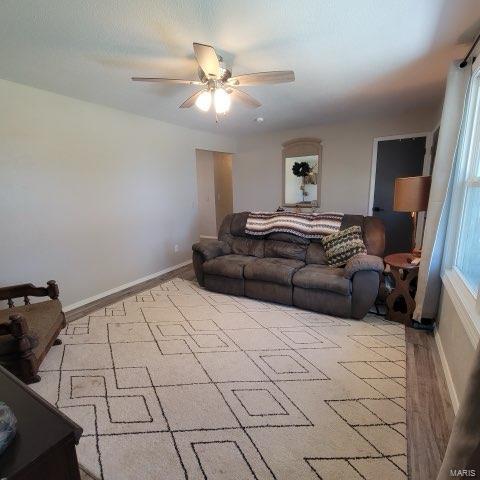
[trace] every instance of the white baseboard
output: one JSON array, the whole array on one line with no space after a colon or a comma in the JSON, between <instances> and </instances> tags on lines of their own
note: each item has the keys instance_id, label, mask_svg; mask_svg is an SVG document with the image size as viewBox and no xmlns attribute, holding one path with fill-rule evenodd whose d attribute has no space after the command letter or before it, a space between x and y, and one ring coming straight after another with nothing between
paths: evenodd
<instances>
[{"instance_id":1,"label":"white baseboard","mask_svg":"<svg viewBox=\"0 0 480 480\"><path fill-rule=\"evenodd\" d=\"M100 299L119 292L123 290L134 286L170 272L177 269L188 265L192 263L192 260L188 260L181 263L167 268L155 273L146 276L128 283L122 285L101 293L74 303L62 308L65 313Z\"/></svg>"},{"instance_id":2,"label":"white baseboard","mask_svg":"<svg viewBox=\"0 0 480 480\"><path fill-rule=\"evenodd\" d=\"M217 240L218 239L217 236L210 236L204 235L200 235L200 239L213 239Z\"/></svg>"},{"instance_id":3,"label":"white baseboard","mask_svg":"<svg viewBox=\"0 0 480 480\"><path fill-rule=\"evenodd\" d=\"M455 415L457 414L459 407L459 401L457 393L455 388L450 370L437 328L434 330L434 336L439 354L440 358L446 381L447 386Z\"/></svg>"}]
</instances>

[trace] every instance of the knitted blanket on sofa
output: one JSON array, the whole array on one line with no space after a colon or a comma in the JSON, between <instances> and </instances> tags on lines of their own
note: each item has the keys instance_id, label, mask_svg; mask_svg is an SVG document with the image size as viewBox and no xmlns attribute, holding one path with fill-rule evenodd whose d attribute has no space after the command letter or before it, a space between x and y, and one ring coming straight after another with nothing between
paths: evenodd
<instances>
[{"instance_id":1,"label":"knitted blanket on sofa","mask_svg":"<svg viewBox=\"0 0 480 480\"><path fill-rule=\"evenodd\" d=\"M246 222L245 233L249 235L260 236L278 232L289 233L308 239L317 238L334 233L340 230L342 219L344 214L332 212L316 213L271 212L250 212Z\"/></svg>"}]
</instances>

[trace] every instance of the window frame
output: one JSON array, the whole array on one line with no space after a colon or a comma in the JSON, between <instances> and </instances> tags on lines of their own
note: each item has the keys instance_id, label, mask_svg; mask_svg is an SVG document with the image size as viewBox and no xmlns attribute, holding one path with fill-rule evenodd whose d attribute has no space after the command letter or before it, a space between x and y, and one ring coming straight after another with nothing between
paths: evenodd
<instances>
[{"instance_id":1,"label":"window frame","mask_svg":"<svg viewBox=\"0 0 480 480\"><path fill-rule=\"evenodd\" d=\"M463 225L464 213L466 206L467 193L470 188L480 188L480 166L475 162L480 162L479 146L480 134L480 60L478 57L472 65L472 84L467 102L467 111L465 123L467 130L458 154L459 163L454 174L451 204L448 219L446 253L443 267L442 280L445 287L454 301L476 326L475 336L478 340L478 333L480 329L480 285L475 289L465 278L460 270L456 265L459 253L460 232ZM474 141L478 142L475 150Z\"/></svg>"}]
</instances>

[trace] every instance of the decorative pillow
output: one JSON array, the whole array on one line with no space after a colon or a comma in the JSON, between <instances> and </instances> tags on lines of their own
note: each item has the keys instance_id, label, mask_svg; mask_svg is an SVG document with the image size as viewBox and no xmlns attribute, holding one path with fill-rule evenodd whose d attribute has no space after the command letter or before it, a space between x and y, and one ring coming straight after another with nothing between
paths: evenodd
<instances>
[{"instance_id":1,"label":"decorative pillow","mask_svg":"<svg viewBox=\"0 0 480 480\"><path fill-rule=\"evenodd\" d=\"M362 231L360 226L356 225L329 235L322 238L322 242L329 266L336 267L341 267L345 265L349 259L359 254L366 254L367 250L362 238Z\"/></svg>"}]
</instances>

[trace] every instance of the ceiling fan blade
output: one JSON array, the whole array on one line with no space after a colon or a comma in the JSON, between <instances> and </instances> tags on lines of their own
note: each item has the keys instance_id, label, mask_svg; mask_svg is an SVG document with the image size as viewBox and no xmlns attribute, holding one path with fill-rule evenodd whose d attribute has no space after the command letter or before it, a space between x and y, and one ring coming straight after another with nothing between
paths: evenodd
<instances>
[{"instance_id":1,"label":"ceiling fan blade","mask_svg":"<svg viewBox=\"0 0 480 480\"><path fill-rule=\"evenodd\" d=\"M193 46L196 59L200 67L208 78L215 78L219 77L220 71L220 66L217 54L212 46L197 43L193 43Z\"/></svg>"},{"instance_id":2,"label":"ceiling fan blade","mask_svg":"<svg viewBox=\"0 0 480 480\"><path fill-rule=\"evenodd\" d=\"M131 79L134 81L147 82L151 82L155 83L160 82L165 82L178 84L193 85L202 85L202 82L193 80L177 79L170 78L154 77L132 77Z\"/></svg>"},{"instance_id":3,"label":"ceiling fan blade","mask_svg":"<svg viewBox=\"0 0 480 480\"><path fill-rule=\"evenodd\" d=\"M200 90L191 96L180 105L179 108L188 108L192 107L195 103L196 99L202 94L204 90Z\"/></svg>"},{"instance_id":4,"label":"ceiling fan blade","mask_svg":"<svg viewBox=\"0 0 480 480\"><path fill-rule=\"evenodd\" d=\"M254 98L250 95L240 90L233 88L231 88L231 96L240 101L250 108L257 108L261 106L261 103Z\"/></svg>"},{"instance_id":5,"label":"ceiling fan blade","mask_svg":"<svg viewBox=\"0 0 480 480\"><path fill-rule=\"evenodd\" d=\"M229 84L237 86L262 85L263 84L274 84L292 82L296 79L293 71L289 70L290 71L279 71L261 72L249 74L242 75L231 77L228 81Z\"/></svg>"}]
</instances>

